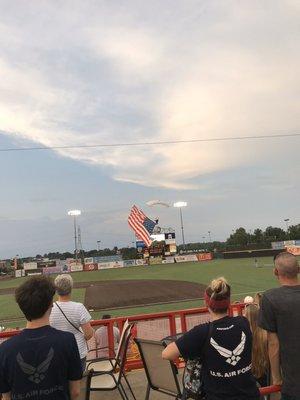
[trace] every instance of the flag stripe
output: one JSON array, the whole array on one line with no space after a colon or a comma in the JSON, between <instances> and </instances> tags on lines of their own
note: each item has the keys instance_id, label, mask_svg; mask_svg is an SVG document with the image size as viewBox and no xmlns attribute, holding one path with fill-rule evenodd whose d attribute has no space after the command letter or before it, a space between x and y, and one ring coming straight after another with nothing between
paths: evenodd
<instances>
[{"instance_id":1,"label":"flag stripe","mask_svg":"<svg viewBox=\"0 0 300 400\"><path fill-rule=\"evenodd\" d=\"M139 239L144 241L144 242L148 247L151 245L152 241L150 237L150 233L147 230L143 224L146 218L147 218L145 214L134 205L132 208L128 218L128 223L130 226L134 231L136 235Z\"/></svg>"},{"instance_id":2,"label":"flag stripe","mask_svg":"<svg viewBox=\"0 0 300 400\"><path fill-rule=\"evenodd\" d=\"M134 219L134 217L128 219L129 224L132 228L138 237L140 239L144 241L147 246L149 246L151 243L152 242L149 237L149 234L142 224L137 220Z\"/></svg>"}]
</instances>

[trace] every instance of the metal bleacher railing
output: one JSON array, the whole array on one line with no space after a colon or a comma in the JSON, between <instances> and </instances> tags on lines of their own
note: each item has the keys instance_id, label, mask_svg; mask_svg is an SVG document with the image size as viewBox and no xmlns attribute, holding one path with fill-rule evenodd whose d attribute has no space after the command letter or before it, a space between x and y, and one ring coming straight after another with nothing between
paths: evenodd
<instances>
[{"instance_id":1,"label":"metal bleacher railing","mask_svg":"<svg viewBox=\"0 0 300 400\"><path fill-rule=\"evenodd\" d=\"M208 322L210 317L206 307L198 308L148 314L136 315L128 317L121 317L109 319L92 321L93 328L96 330L103 326L107 328L108 343L107 356L113 357L115 345L113 329L116 325L121 332L124 324L127 319L131 322L135 322L135 327L133 331L133 337L152 340L160 340L168 336L172 336L181 332L185 332L189 330L194 326L203 323ZM138 369L143 367L137 347L132 339L127 356L126 370ZM241 303L237 304L232 304L230 308L230 316L242 315L244 304ZM280 386L272 386L261 388L261 394L266 395L280 391ZM19 332L17 331L12 331L10 332L4 332L0 333L0 343ZM89 349L95 349L97 345L94 337L88 343ZM88 360L97 357L96 349L88 353Z\"/></svg>"}]
</instances>

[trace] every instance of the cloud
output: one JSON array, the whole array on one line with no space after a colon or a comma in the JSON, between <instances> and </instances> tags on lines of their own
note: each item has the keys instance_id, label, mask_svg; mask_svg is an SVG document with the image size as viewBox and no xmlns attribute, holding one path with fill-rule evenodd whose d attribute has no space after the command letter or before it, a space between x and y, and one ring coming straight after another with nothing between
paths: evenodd
<instances>
[{"instance_id":1,"label":"cloud","mask_svg":"<svg viewBox=\"0 0 300 400\"><path fill-rule=\"evenodd\" d=\"M185 10L179 2L166 3L163 8L160 2L153 2L151 9L139 2L130 1L126 7L109 3L82 8L79 2L74 2L71 10L66 4L59 9L50 3L32 6L6 7L0 23L0 71L2 78L0 84L0 130L18 141L26 139L47 146L192 139L294 132L299 129L299 100L297 88L299 84L299 34L294 1L272 4L271 10L257 1L242 3L226 2L226 8L207 1L199 9L199 3L192 1ZM282 149L282 141L236 141L177 145L122 148L108 148L57 150L61 156L104 167L114 179L152 187L157 186L172 189L201 189L204 176L219 171L232 170L265 162L278 165Z\"/></svg>"}]
</instances>

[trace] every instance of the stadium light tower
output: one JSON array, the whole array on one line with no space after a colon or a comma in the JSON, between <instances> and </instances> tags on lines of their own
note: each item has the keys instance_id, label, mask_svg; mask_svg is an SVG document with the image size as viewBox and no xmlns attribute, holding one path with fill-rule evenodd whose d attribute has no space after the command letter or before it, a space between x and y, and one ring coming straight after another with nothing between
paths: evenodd
<instances>
[{"instance_id":1,"label":"stadium light tower","mask_svg":"<svg viewBox=\"0 0 300 400\"><path fill-rule=\"evenodd\" d=\"M185 245L184 228L183 224L182 209L182 208L187 206L187 202L180 201L173 203L173 207L178 208L179 208L180 214L181 225L182 237L183 247L185 251L186 246Z\"/></svg>"},{"instance_id":2,"label":"stadium light tower","mask_svg":"<svg viewBox=\"0 0 300 400\"><path fill-rule=\"evenodd\" d=\"M76 217L80 215L81 215L81 210L71 210L66 214L73 217L74 225L74 233L75 251L75 257L77 263L78 255L77 236L77 224Z\"/></svg>"},{"instance_id":3,"label":"stadium light tower","mask_svg":"<svg viewBox=\"0 0 300 400\"><path fill-rule=\"evenodd\" d=\"M289 218L285 218L287 219L284 219L284 222L286 223L286 227L287 233L289 228L289 223L290 219Z\"/></svg>"}]
</instances>

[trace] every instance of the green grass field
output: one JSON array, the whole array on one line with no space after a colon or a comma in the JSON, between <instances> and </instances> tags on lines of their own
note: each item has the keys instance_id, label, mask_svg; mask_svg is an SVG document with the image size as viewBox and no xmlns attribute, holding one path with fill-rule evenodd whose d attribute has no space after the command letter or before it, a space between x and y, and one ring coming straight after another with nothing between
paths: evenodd
<instances>
[{"instance_id":1,"label":"green grass field","mask_svg":"<svg viewBox=\"0 0 300 400\"><path fill-rule=\"evenodd\" d=\"M80 272L71 274L75 282L82 282L108 280L133 279L157 279L180 280L207 284L212 279L218 276L225 276L232 287L232 301L243 299L245 295L249 295L277 286L277 282L272 273L273 262L272 258L265 257L258 260L260 268L255 268L254 262L254 258L227 260L216 260L209 262L171 264L167 264L147 267L141 266L89 272ZM146 313L175 310L198 307L203 305L203 300L194 301L166 304L154 305L147 307L139 307L106 311L114 316L139 314ZM24 325L23 318L17 321L5 322L11 318L21 317L21 313L15 303L13 295L0 295L0 325L15 327ZM16 279L0 281L0 288L15 288L27 278ZM73 289L73 299L76 301L84 302L85 289ZM102 314L100 311L92 313L94 319L100 318Z\"/></svg>"}]
</instances>

